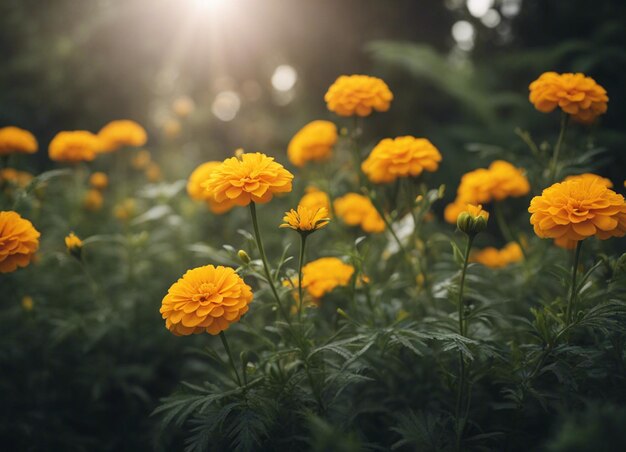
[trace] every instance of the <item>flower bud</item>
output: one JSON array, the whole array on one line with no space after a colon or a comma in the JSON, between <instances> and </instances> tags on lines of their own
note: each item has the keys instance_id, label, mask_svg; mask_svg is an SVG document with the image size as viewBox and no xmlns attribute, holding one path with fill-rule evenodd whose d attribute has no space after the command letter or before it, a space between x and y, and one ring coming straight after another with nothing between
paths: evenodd
<instances>
[{"instance_id":1,"label":"flower bud","mask_svg":"<svg viewBox=\"0 0 626 452\"><path fill-rule=\"evenodd\" d=\"M81 260L82 255L83 241L72 232L65 238L65 242L66 248L69 254L70 254L79 260Z\"/></svg>"},{"instance_id":2,"label":"flower bud","mask_svg":"<svg viewBox=\"0 0 626 452\"><path fill-rule=\"evenodd\" d=\"M457 219L457 227L463 232L470 236L474 236L486 229L489 216L488 212L483 210L481 205L476 206L468 204L466 210L460 213Z\"/></svg>"},{"instance_id":3,"label":"flower bud","mask_svg":"<svg viewBox=\"0 0 626 452\"><path fill-rule=\"evenodd\" d=\"M246 265L250 263L251 260L249 255L243 250L239 250L237 254L238 254L239 259Z\"/></svg>"}]
</instances>

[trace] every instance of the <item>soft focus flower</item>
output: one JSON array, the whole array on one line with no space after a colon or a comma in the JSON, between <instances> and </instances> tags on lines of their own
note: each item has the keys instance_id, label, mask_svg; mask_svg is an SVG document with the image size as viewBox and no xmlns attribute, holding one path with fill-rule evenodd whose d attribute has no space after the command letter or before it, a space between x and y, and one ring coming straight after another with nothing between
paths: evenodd
<instances>
[{"instance_id":1,"label":"soft focus flower","mask_svg":"<svg viewBox=\"0 0 626 452\"><path fill-rule=\"evenodd\" d=\"M608 179L598 175L591 173L583 173L583 174L567 176L564 180L565 181L573 180L583 178L588 178L597 179L599 183L603 184L604 185L608 188L612 188L614 186L613 185L612 181Z\"/></svg>"},{"instance_id":2,"label":"soft focus flower","mask_svg":"<svg viewBox=\"0 0 626 452\"><path fill-rule=\"evenodd\" d=\"M500 249L492 247L487 247L471 254L471 262L477 262L491 268L501 268L513 263L521 261L523 258L522 248L516 242L509 242L504 248Z\"/></svg>"},{"instance_id":3,"label":"soft focus flower","mask_svg":"<svg viewBox=\"0 0 626 452\"><path fill-rule=\"evenodd\" d=\"M284 223L279 226L282 228L290 228L300 232L309 233L322 228L326 226L330 220L328 217L328 211L325 207L314 209L300 205L298 205L297 210L292 209L288 212L286 212L283 218Z\"/></svg>"},{"instance_id":4,"label":"soft focus flower","mask_svg":"<svg viewBox=\"0 0 626 452\"><path fill-rule=\"evenodd\" d=\"M411 136L405 136L392 139L388 138L380 141L360 167L372 183L383 183L392 182L401 177L414 177L419 175L424 171L432 172L436 171L441 160L441 155L437 148L428 140L423 138L415 138Z\"/></svg>"},{"instance_id":5,"label":"soft focus flower","mask_svg":"<svg viewBox=\"0 0 626 452\"><path fill-rule=\"evenodd\" d=\"M40 233L36 230L31 222L23 218L17 213L13 211L0 211L0 273L6 273L15 271L19 267L25 267L30 263L39 246L39 241Z\"/></svg>"},{"instance_id":6,"label":"soft focus flower","mask_svg":"<svg viewBox=\"0 0 626 452\"><path fill-rule=\"evenodd\" d=\"M157 182L161 180L162 178L162 172L160 167L157 163L153 162L151 162L147 167L145 171L145 175L149 182Z\"/></svg>"},{"instance_id":7,"label":"soft focus flower","mask_svg":"<svg viewBox=\"0 0 626 452\"><path fill-rule=\"evenodd\" d=\"M211 161L199 165L192 173L189 177L187 185L187 191L189 196L193 199L206 202L210 210L216 214L222 214L232 209L235 204L230 201L226 201L219 203L215 200L212 194L202 187L202 183L206 181L215 169L221 165L221 162L217 161Z\"/></svg>"},{"instance_id":8,"label":"soft focus flower","mask_svg":"<svg viewBox=\"0 0 626 452\"><path fill-rule=\"evenodd\" d=\"M147 134L144 128L136 122L131 120L117 120L107 123L98 133L98 137L101 141L101 145L99 152L107 153L115 151L125 146L138 147L145 145L147 141Z\"/></svg>"},{"instance_id":9,"label":"soft focus flower","mask_svg":"<svg viewBox=\"0 0 626 452\"><path fill-rule=\"evenodd\" d=\"M336 199L333 204L336 215L346 224L350 226L360 226L365 232L374 233L385 231L385 225L384 221L370 200L365 196L355 193L349 193Z\"/></svg>"},{"instance_id":10,"label":"soft focus flower","mask_svg":"<svg viewBox=\"0 0 626 452\"><path fill-rule=\"evenodd\" d=\"M292 191L292 180L294 176L272 158L260 153L243 153L240 159L234 157L226 159L220 166L215 169L208 179L202 185L208 192L212 193L216 202L221 203L228 201L240 206L247 206L250 202L265 203L270 201L274 194Z\"/></svg>"},{"instance_id":11,"label":"soft focus flower","mask_svg":"<svg viewBox=\"0 0 626 452\"><path fill-rule=\"evenodd\" d=\"M145 170L149 165L152 161L150 152L148 150L142 149L134 155L131 161L131 165L134 169L139 170Z\"/></svg>"},{"instance_id":12,"label":"soft focus flower","mask_svg":"<svg viewBox=\"0 0 626 452\"><path fill-rule=\"evenodd\" d=\"M94 212L101 209L104 201L102 193L96 189L91 189L87 191L87 192L83 200L83 207L87 210Z\"/></svg>"},{"instance_id":13,"label":"soft focus flower","mask_svg":"<svg viewBox=\"0 0 626 452\"><path fill-rule=\"evenodd\" d=\"M29 185L29 184L33 178L32 174L27 172L16 170L12 168L5 168L0 170L0 186L2 185L1 182L8 182L18 187L23 188Z\"/></svg>"},{"instance_id":14,"label":"soft focus flower","mask_svg":"<svg viewBox=\"0 0 626 452\"><path fill-rule=\"evenodd\" d=\"M444 217L445 221L451 224L456 224L459 214L464 211L466 207L466 203L465 203L457 198L454 202L447 205L444 210Z\"/></svg>"},{"instance_id":15,"label":"soft focus flower","mask_svg":"<svg viewBox=\"0 0 626 452\"><path fill-rule=\"evenodd\" d=\"M29 312L33 310L34 308L34 301L32 297L30 296L24 296L21 301L22 308L26 311Z\"/></svg>"},{"instance_id":16,"label":"soft focus flower","mask_svg":"<svg viewBox=\"0 0 626 452\"><path fill-rule=\"evenodd\" d=\"M298 204L312 209L326 208L330 215L330 207L331 209L330 199L327 193L324 192L313 186L310 186L305 189L305 194L300 200Z\"/></svg>"},{"instance_id":17,"label":"soft focus flower","mask_svg":"<svg viewBox=\"0 0 626 452\"><path fill-rule=\"evenodd\" d=\"M354 267L344 263L339 259L335 257L325 257L310 262L302 268L303 277L302 286L313 298L320 298L334 289L339 286L348 286L354 272Z\"/></svg>"},{"instance_id":18,"label":"soft focus flower","mask_svg":"<svg viewBox=\"0 0 626 452\"><path fill-rule=\"evenodd\" d=\"M101 145L99 138L94 134L87 131L80 130L78 131L67 131L59 132L52 140L49 145L49 155L50 159L56 161L74 163L84 161L90 161L94 160Z\"/></svg>"},{"instance_id":19,"label":"soft focus flower","mask_svg":"<svg viewBox=\"0 0 626 452\"><path fill-rule=\"evenodd\" d=\"M29 131L13 126L9 126L0 128L0 156L8 155L14 153L26 153L30 154L35 153L38 149L38 144L36 138Z\"/></svg>"},{"instance_id":20,"label":"soft focus flower","mask_svg":"<svg viewBox=\"0 0 626 452\"><path fill-rule=\"evenodd\" d=\"M190 97L186 96L180 96L174 101L172 105L172 109L177 116L182 117L186 117L190 115L194 111L195 107L195 103Z\"/></svg>"},{"instance_id":21,"label":"soft focus flower","mask_svg":"<svg viewBox=\"0 0 626 452\"><path fill-rule=\"evenodd\" d=\"M490 164L488 170L490 174L491 182L489 186L489 192L492 200L499 201L511 197L518 197L526 195L530 192L530 185L522 170L503 160L496 160Z\"/></svg>"},{"instance_id":22,"label":"soft focus flower","mask_svg":"<svg viewBox=\"0 0 626 452\"><path fill-rule=\"evenodd\" d=\"M586 177L557 183L543 190L541 196L537 196L532 199L528 210L531 214L530 221L538 237L560 239L559 244L566 244L565 240L579 241L594 235L603 240L615 236L620 237L626 235L626 204L623 196L606 187L604 183L596 178Z\"/></svg>"},{"instance_id":23,"label":"soft focus flower","mask_svg":"<svg viewBox=\"0 0 626 452\"><path fill-rule=\"evenodd\" d=\"M384 81L378 78L364 75L355 75L347 76L343 75L338 78L330 87L324 97L328 109L341 116L351 116L356 115L364 117L370 115L373 110L383 112L388 110L393 99L393 95Z\"/></svg>"},{"instance_id":24,"label":"soft focus flower","mask_svg":"<svg viewBox=\"0 0 626 452\"><path fill-rule=\"evenodd\" d=\"M309 123L297 132L291 140L288 146L287 153L289 159L292 164L298 167L303 167L308 161L321 161L329 159L332 154L332 150L337 141L338 136L335 124L329 121L317 120Z\"/></svg>"},{"instance_id":25,"label":"soft focus flower","mask_svg":"<svg viewBox=\"0 0 626 452\"><path fill-rule=\"evenodd\" d=\"M103 190L107 187L109 182L108 177L104 172L94 172L89 179L89 183L92 188L99 190Z\"/></svg>"},{"instance_id":26,"label":"soft focus flower","mask_svg":"<svg viewBox=\"0 0 626 452\"><path fill-rule=\"evenodd\" d=\"M118 220L125 221L129 220L135 213L136 209L136 204L133 198L126 198L121 202L116 205L113 210L113 214Z\"/></svg>"},{"instance_id":27,"label":"soft focus flower","mask_svg":"<svg viewBox=\"0 0 626 452\"><path fill-rule=\"evenodd\" d=\"M80 259L83 247L83 243L81 239L72 232L67 236L66 236L64 240L68 253L79 259Z\"/></svg>"},{"instance_id":28,"label":"soft focus flower","mask_svg":"<svg viewBox=\"0 0 626 452\"><path fill-rule=\"evenodd\" d=\"M163 299L160 311L168 329L175 335L187 335L205 332L215 335L225 330L233 323L239 321L242 315L246 313L253 298L252 290L232 268L220 266L209 265L189 270L175 283L170 287L167 294Z\"/></svg>"},{"instance_id":29,"label":"soft focus flower","mask_svg":"<svg viewBox=\"0 0 626 452\"><path fill-rule=\"evenodd\" d=\"M463 232L471 236L478 234L486 229L489 217L489 213L483 210L481 205L477 205L467 204L465 209L460 213L457 219L457 227Z\"/></svg>"},{"instance_id":30,"label":"soft focus flower","mask_svg":"<svg viewBox=\"0 0 626 452\"><path fill-rule=\"evenodd\" d=\"M578 121L584 123L592 123L594 119L607 111L608 96L605 89L596 83L594 79L581 73L569 73L559 74L555 72L545 72L529 86L530 92L529 99L536 109L545 113L551 112L558 107Z\"/></svg>"},{"instance_id":31,"label":"soft focus flower","mask_svg":"<svg viewBox=\"0 0 626 452\"><path fill-rule=\"evenodd\" d=\"M177 119L171 118L164 122L162 127L164 133L167 137L172 139L177 137L181 134L182 127L181 123Z\"/></svg>"}]
</instances>

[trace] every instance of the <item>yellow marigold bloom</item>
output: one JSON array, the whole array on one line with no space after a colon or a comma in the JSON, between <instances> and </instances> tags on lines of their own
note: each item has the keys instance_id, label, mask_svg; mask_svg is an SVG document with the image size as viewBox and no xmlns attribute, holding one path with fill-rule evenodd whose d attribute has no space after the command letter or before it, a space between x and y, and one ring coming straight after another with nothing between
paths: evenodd
<instances>
[{"instance_id":1,"label":"yellow marigold bloom","mask_svg":"<svg viewBox=\"0 0 626 452\"><path fill-rule=\"evenodd\" d=\"M200 165L193 171L189 177L187 185L187 190L188 194L192 199L206 202L210 210L216 214L221 214L230 210L234 207L234 203L227 201L219 203L214 199L213 195L202 187L202 183L206 181L215 169L221 165L221 162L217 161L210 161Z\"/></svg>"},{"instance_id":2,"label":"yellow marigold bloom","mask_svg":"<svg viewBox=\"0 0 626 452\"><path fill-rule=\"evenodd\" d=\"M372 183L385 183L392 182L401 177L416 177L424 171L432 172L436 171L442 158L440 152L429 140L422 138L415 138L411 136L404 136L393 139L388 138L380 141L360 167Z\"/></svg>"},{"instance_id":3,"label":"yellow marigold bloom","mask_svg":"<svg viewBox=\"0 0 626 452\"><path fill-rule=\"evenodd\" d=\"M382 80L378 78L364 75L343 75L338 78L330 87L324 97L328 109L341 116L352 116L357 115L362 117L371 115L372 110L383 112L388 110L393 99L393 95L386 83Z\"/></svg>"},{"instance_id":4,"label":"yellow marigold bloom","mask_svg":"<svg viewBox=\"0 0 626 452\"><path fill-rule=\"evenodd\" d=\"M92 188L99 190L103 190L107 188L109 182L108 177L104 172L94 172L89 179L89 183Z\"/></svg>"},{"instance_id":5,"label":"yellow marigold bloom","mask_svg":"<svg viewBox=\"0 0 626 452\"><path fill-rule=\"evenodd\" d=\"M26 311L29 312L33 310L34 308L34 301L32 297L30 296L24 296L21 301L22 308Z\"/></svg>"},{"instance_id":6,"label":"yellow marigold bloom","mask_svg":"<svg viewBox=\"0 0 626 452\"><path fill-rule=\"evenodd\" d=\"M523 171L508 162L501 160L496 160L490 164L488 170L490 174L491 182L489 186L490 199L498 201L511 197L518 197L526 195L530 192L530 185Z\"/></svg>"},{"instance_id":7,"label":"yellow marigold bloom","mask_svg":"<svg viewBox=\"0 0 626 452\"><path fill-rule=\"evenodd\" d=\"M344 263L338 258L334 257L325 257L310 262L302 268L303 278L302 287L314 298L319 299L339 286L348 286L354 272L354 267Z\"/></svg>"},{"instance_id":8,"label":"yellow marigold bloom","mask_svg":"<svg viewBox=\"0 0 626 452\"><path fill-rule=\"evenodd\" d=\"M246 313L253 298L252 290L232 268L220 266L209 265L189 270L175 283L170 287L167 294L163 299L160 311L168 329L175 335L187 335L207 332L215 336L225 330L233 323L238 322L242 315Z\"/></svg>"},{"instance_id":9,"label":"yellow marigold bloom","mask_svg":"<svg viewBox=\"0 0 626 452\"><path fill-rule=\"evenodd\" d=\"M333 122L321 120L311 121L295 134L288 145L287 154L289 160L294 166L301 167L311 161L321 161L329 159L332 154L333 147L336 143L338 138L337 128Z\"/></svg>"},{"instance_id":10,"label":"yellow marigold bloom","mask_svg":"<svg viewBox=\"0 0 626 452\"><path fill-rule=\"evenodd\" d=\"M292 209L288 212L286 212L283 218L284 223L280 224L280 228L290 228L299 232L309 233L324 227L329 223L328 212L326 208L312 209L306 206L298 205L297 210Z\"/></svg>"},{"instance_id":11,"label":"yellow marigold bloom","mask_svg":"<svg viewBox=\"0 0 626 452\"><path fill-rule=\"evenodd\" d=\"M142 149L134 155L131 160L131 164L134 169L139 170L145 170L149 165L152 161L150 152L144 149Z\"/></svg>"},{"instance_id":12,"label":"yellow marigold bloom","mask_svg":"<svg viewBox=\"0 0 626 452\"><path fill-rule=\"evenodd\" d=\"M21 171L11 168L5 168L0 171L0 182L6 181L18 187L24 188L24 187L28 186L32 179L33 179L33 175L27 172Z\"/></svg>"},{"instance_id":13,"label":"yellow marigold bloom","mask_svg":"<svg viewBox=\"0 0 626 452\"><path fill-rule=\"evenodd\" d=\"M153 162L151 162L148 166L145 171L145 175L148 180L149 181L154 183L160 181L162 178L162 172L160 167L157 163Z\"/></svg>"},{"instance_id":14,"label":"yellow marigold bloom","mask_svg":"<svg viewBox=\"0 0 626 452\"><path fill-rule=\"evenodd\" d=\"M78 131L67 131L59 132L52 140L49 145L49 155L50 159L56 161L74 163L84 161L90 161L94 160L101 145L99 138L94 134L87 131L80 130Z\"/></svg>"},{"instance_id":15,"label":"yellow marigold bloom","mask_svg":"<svg viewBox=\"0 0 626 452\"><path fill-rule=\"evenodd\" d=\"M579 241L594 235L603 240L615 236L620 237L626 235L626 204L623 196L606 187L602 182L595 178L579 178L572 180L557 183L543 190L541 196L537 196L532 199L528 210L531 214L530 221L534 228L535 233L542 238L550 238L559 239L562 244L566 240Z\"/></svg>"},{"instance_id":16,"label":"yellow marigold bloom","mask_svg":"<svg viewBox=\"0 0 626 452\"><path fill-rule=\"evenodd\" d=\"M513 263L521 261L523 258L522 248L516 242L510 242L504 248L500 249L492 247L487 247L479 251L472 253L471 258L471 262L477 262L491 268L501 268Z\"/></svg>"},{"instance_id":17,"label":"yellow marigold bloom","mask_svg":"<svg viewBox=\"0 0 626 452\"><path fill-rule=\"evenodd\" d=\"M38 149L38 144L36 139L33 134L26 130L12 126L0 128L0 156L8 155L14 153L25 153L30 154L35 153Z\"/></svg>"},{"instance_id":18,"label":"yellow marigold bloom","mask_svg":"<svg viewBox=\"0 0 626 452\"><path fill-rule=\"evenodd\" d=\"M80 256L82 251L83 243L81 239L72 232L67 236L66 236L64 240L68 253L80 259Z\"/></svg>"},{"instance_id":19,"label":"yellow marigold bloom","mask_svg":"<svg viewBox=\"0 0 626 452\"><path fill-rule=\"evenodd\" d=\"M261 203L266 203L270 201L274 194L292 191L292 180L294 176L272 158L260 153L243 153L240 159L234 157L226 159L220 166L215 169L208 179L202 185L208 192L212 193L216 202L221 203L228 201L240 206L247 206L250 202Z\"/></svg>"},{"instance_id":20,"label":"yellow marigold bloom","mask_svg":"<svg viewBox=\"0 0 626 452\"><path fill-rule=\"evenodd\" d=\"M91 189L87 191L87 192L83 200L83 207L87 210L94 212L99 210L102 208L104 200L102 193L96 189Z\"/></svg>"},{"instance_id":21,"label":"yellow marigold bloom","mask_svg":"<svg viewBox=\"0 0 626 452\"><path fill-rule=\"evenodd\" d=\"M331 209L330 199L327 193L324 192L313 186L310 186L305 189L305 194L300 200L299 205L314 209L326 208L330 215L330 207Z\"/></svg>"},{"instance_id":22,"label":"yellow marigold bloom","mask_svg":"<svg viewBox=\"0 0 626 452\"><path fill-rule=\"evenodd\" d=\"M25 267L30 263L39 246L39 241L40 233L36 230L31 222L23 218L17 213L13 211L0 211L0 273L6 273L15 271L19 267Z\"/></svg>"},{"instance_id":23,"label":"yellow marigold bloom","mask_svg":"<svg viewBox=\"0 0 626 452\"><path fill-rule=\"evenodd\" d=\"M355 193L349 193L337 199L333 203L336 215L346 224L350 226L360 226L365 232L374 233L385 231L385 225L384 221L370 200L365 196Z\"/></svg>"},{"instance_id":24,"label":"yellow marigold bloom","mask_svg":"<svg viewBox=\"0 0 626 452\"><path fill-rule=\"evenodd\" d=\"M125 221L129 220L135 213L136 209L136 204L133 198L126 198L121 202L116 205L113 210L113 214L118 220Z\"/></svg>"},{"instance_id":25,"label":"yellow marigold bloom","mask_svg":"<svg viewBox=\"0 0 626 452\"><path fill-rule=\"evenodd\" d=\"M576 120L583 123L590 123L607 111L608 96L606 91L603 87L596 83L594 79L581 73L569 73L559 74L555 72L546 72L529 85L530 92L529 99L536 109L545 113L551 112L558 107Z\"/></svg>"},{"instance_id":26,"label":"yellow marigold bloom","mask_svg":"<svg viewBox=\"0 0 626 452\"><path fill-rule=\"evenodd\" d=\"M598 175L591 173L582 173L584 174L576 175L572 175L568 176L563 180L566 181L573 180L581 178L588 178L597 179L599 183L603 184L604 185L608 188L612 188L614 186L613 185L612 181L608 179Z\"/></svg>"},{"instance_id":27,"label":"yellow marigold bloom","mask_svg":"<svg viewBox=\"0 0 626 452\"><path fill-rule=\"evenodd\" d=\"M195 103L190 97L186 96L180 96L174 101L172 105L172 109L177 116L182 117L186 117L190 115L194 111L195 107Z\"/></svg>"},{"instance_id":28,"label":"yellow marigold bloom","mask_svg":"<svg viewBox=\"0 0 626 452\"><path fill-rule=\"evenodd\" d=\"M135 147L143 146L147 141L147 134L144 128L136 122L131 120L116 120L108 123L98 132L98 136L101 141L101 146L98 152L107 153L114 152L121 148L126 146Z\"/></svg>"}]
</instances>

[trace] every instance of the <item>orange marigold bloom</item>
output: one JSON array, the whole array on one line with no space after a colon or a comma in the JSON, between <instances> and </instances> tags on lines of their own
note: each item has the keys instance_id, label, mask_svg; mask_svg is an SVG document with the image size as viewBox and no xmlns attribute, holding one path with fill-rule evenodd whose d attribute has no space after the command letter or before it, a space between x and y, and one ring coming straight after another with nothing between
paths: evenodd
<instances>
[{"instance_id":1,"label":"orange marigold bloom","mask_svg":"<svg viewBox=\"0 0 626 452\"><path fill-rule=\"evenodd\" d=\"M292 180L294 176L272 158L260 153L243 153L240 159L234 157L226 159L220 166L215 169L208 179L201 185L211 194L217 203L228 201L240 206L247 206L250 202L261 203L266 203L270 201L274 194L292 191Z\"/></svg>"},{"instance_id":2,"label":"orange marigold bloom","mask_svg":"<svg viewBox=\"0 0 626 452\"><path fill-rule=\"evenodd\" d=\"M23 218L17 213L13 211L0 211L0 273L6 273L15 271L19 267L25 267L30 263L39 246L39 241L40 233L36 230L31 222Z\"/></svg>"},{"instance_id":3,"label":"orange marigold bloom","mask_svg":"<svg viewBox=\"0 0 626 452\"><path fill-rule=\"evenodd\" d=\"M330 87L324 97L328 109L341 116L352 116L357 115L362 117L371 115L372 110L383 112L388 110L393 99L393 95L386 83L379 78L363 75L343 75L338 78Z\"/></svg>"},{"instance_id":4,"label":"orange marigold bloom","mask_svg":"<svg viewBox=\"0 0 626 452\"><path fill-rule=\"evenodd\" d=\"M488 170L490 174L491 182L489 188L489 192L492 200L499 201L509 197L518 197L526 195L530 192L530 185L523 171L508 162L501 160L496 160L490 164Z\"/></svg>"},{"instance_id":5,"label":"orange marigold bloom","mask_svg":"<svg viewBox=\"0 0 626 452\"><path fill-rule=\"evenodd\" d=\"M29 184L33 178L33 174L26 172L17 170L13 168L5 168L0 171L0 182L5 181L10 183L18 187L24 188L29 185Z\"/></svg>"},{"instance_id":6,"label":"orange marigold bloom","mask_svg":"<svg viewBox=\"0 0 626 452\"><path fill-rule=\"evenodd\" d=\"M401 177L414 177L419 175L424 171L432 172L436 171L442 158L440 152L429 140L422 138L415 138L411 136L404 136L393 139L388 138L380 141L372 151L361 167L372 183L383 183L392 182Z\"/></svg>"},{"instance_id":7,"label":"orange marigold bloom","mask_svg":"<svg viewBox=\"0 0 626 452\"><path fill-rule=\"evenodd\" d=\"M221 162L217 161L211 161L199 165L190 175L188 180L187 189L188 195L193 199L206 202L210 210L216 214L221 214L230 210L234 206L234 202L226 201L219 203L215 201L211 193L206 190L202 187L202 183L206 181L215 169L221 165Z\"/></svg>"},{"instance_id":8,"label":"orange marigold bloom","mask_svg":"<svg viewBox=\"0 0 626 452\"><path fill-rule=\"evenodd\" d=\"M147 141L147 134L144 128L136 122L131 120L116 120L108 123L98 132L98 136L101 141L101 146L98 152L107 153L113 152L125 146L138 147L145 145Z\"/></svg>"},{"instance_id":9,"label":"orange marigold bloom","mask_svg":"<svg viewBox=\"0 0 626 452\"><path fill-rule=\"evenodd\" d=\"M476 252L472 253L471 257L471 261L479 263L491 268L501 268L513 263L521 261L523 258L522 248L516 242L510 242L504 248L500 249L492 247L488 247Z\"/></svg>"},{"instance_id":10,"label":"orange marigold bloom","mask_svg":"<svg viewBox=\"0 0 626 452\"><path fill-rule=\"evenodd\" d=\"M559 247L564 249L571 250L576 248L578 241L574 240L570 240L565 237L562 237L554 239L554 244Z\"/></svg>"},{"instance_id":11,"label":"orange marigold bloom","mask_svg":"<svg viewBox=\"0 0 626 452\"><path fill-rule=\"evenodd\" d=\"M208 265L189 270L175 283L170 287L167 294L163 299L160 311L168 329L175 335L187 335L207 332L212 335L216 335L225 330L233 323L238 322L242 315L246 313L253 298L252 290L232 268L219 266Z\"/></svg>"},{"instance_id":12,"label":"orange marigold bloom","mask_svg":"<svg viewBox=\"0 0 626 452\"><path fill-rule=\"evenodd\" d=\"M95 189L91 189L87 191L87 192L83 200L83 207L87 210L94 212L101 209L104 201L102 194L99 190Z\"/></svg>"},{"instance_id":13,"label":"orange marigold bloom","mask_svg":"<svg viewBox=\"0 0 626 452\"><path fill-rule=\"evenodd\" d=\"M384 221L370 200L365 196L355 193L349 193L337 199L333 203L336 215L346 224L350 226L360 226L365 232L374 233L385 231L385 225Z\"/></svg>"},{"instance_id":14,"label":"orange marigold bloom","mask_svg":"<svg viewBox=\"0 0 626 452\"><path fill-rule=\"evenodd\" d=\"M52 140L49 145L49 155L50 159L56 161L74 163L84 161L90 161L94 160L101 145L99 138L94 134L87 131L80 130L78 131L67 131L59 132Z\"/></svg>"},{"instance_id":15,"label":"orange marigold bloom","mask_svg":"<svg viewBox=\"0 0 626 452\"><path fill-rule=\"evenodd\" d=\"M310 262L302 268L303 277L302 286L312 297L319 299L339 286L348 286L354 272L354 267L344 263L338 258L334 257L325 257Z\"/></svg>"},{"instance_id":16,"label":"orange marigold bloom","mask_svg":"<svg viewBox=\"0 0 626 452\"><path fill-rule=\"evenodd\" d=\"M328 212L326 208L322 207L323 208L312 209L306 206L298 205L297 210L292 209L288 212L286 212L283 218L284 223L279 226L282 228L290 228L300 232L309 233L324 227L329 223Z\"/></svg>"},{"instance_id":17,"label":"orange marigold bloom","mask_svg":"<svg viewBox=\"0 0 626 452\"><path fill-rule=\"evenodd\" d=\"M455 224L459 215L466 209L466 203L461 200L457 198L454 202L447 205L444 210L444 217L445 221L451 224Z\"/></svg>"},{"instance_id":18,"label":"orange marigold bloom","mask_svg":"<svg viewBox=\"0 0 626 452\"><path fill-rule=\"evenodd\" d=\"M559 239L561 244L565 244L564 240L579 241L594 235L603 240L615 236L620 237L626 235L626 203L623 196L606 187L602 182L595 178L579 178L572 180L557 183L543 190L541 196L537 196L532 199L528 210L531 214L530 221L538 237Z\"/></svg>"},{"instance_id":19,"label":"orange marigold bloom","mask_svg":"<svg viewBox=\"0 0 626 452\"><path fill-rule=\"evenodd\" d=\"M545 72L529 86L530 92L529 99L536 109L545 113L551 112L558 107L577 121L584 123L590 123L607 111L608 96L606 91L603 87L596 83L594 79L581 73L569 73L559 74L555 72Z\"/></svg>"},{"instance_id":20,"label":"orange marigold bloom","mask_svg":"<svg viewBox=\"0 0 626 452\"><path fill-rule=\"evenodd\" d=\"M108 176L103 172L94 172L89 179L89 183L92 188L99 190L103 190L107 188L109 183Z\"/></svg>"},{"instance_id":21,"label":"orange marigold bloom","mask_svg":"<svg viewBox=\"0 0 626 452\"><path fill-rule=\"evenodd\" d=\"M590 178L597 179L597 180L608 188L612 188L614 186L613 185L612 181L608 179L598 175L591 173L583 173L583 174L567 176L564 180L565 181L573 180L581 178Z\"/></svg>"},{"instance_id":22,"label":"orange marigold bloom","mask_svg":"<svg viewBox=\"0 0 626 452\"><path fill-rule=\"evenodd\" d=\"M332 154L332 150L338 139L337 128L333 122L322 120L311 121L295 134L289 143L287 151L288 158L292 164L298 167L303 167L308 161L321 161L329 159Z\"/></svg>"},{"instance_id":23,"label":"orange marigold bloom","mask_svg":"<svg viewBox=\"0 0 626 452\"><path fill-rule=\"evenodd\" d=\"M25 153L30 154L35 153L38 149L38 144L36 139L33 134L26 130L12 126L0 128L0 156L8 155L14 153Z\"/></svg>"},{"instance_id":24,"label":"orange marigold bloom","mask_svg":"<svg viewBox=\"0 0 626 452\"><path fill-rule=\"evenodd\" d=\"M313 186L310 186L305 189L305 194L300 200L299 205L305 206L313 209L326 208L330 215L330 207L331 209L330 199L327 193L324 192Z\"/></svg>"}]
</instances>

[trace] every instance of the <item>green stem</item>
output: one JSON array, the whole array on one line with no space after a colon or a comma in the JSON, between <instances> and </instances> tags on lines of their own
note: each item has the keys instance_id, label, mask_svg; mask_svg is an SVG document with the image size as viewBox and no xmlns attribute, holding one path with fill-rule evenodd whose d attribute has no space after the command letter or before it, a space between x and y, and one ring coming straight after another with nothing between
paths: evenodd
<instances>
[{"instance_id":1,"label":"green stem","mask_svg":"<svg viewBox=\"0 0 626 452\"><path fill-rule=\"evenodd\" d=\"M566 327L570 325L571 321L572 310L574 309L575 300L576 296L576 286L578 269L578 265L580 257L583 240L577 242L574 259L572 273L570 295L568 302L565 319Z\"/></svg>"},{"instance_id":2,"label":"green stem","mask_svg":"<svg viewBox=\"0 0 626 452\"><path fill-rule=\"evenodd\" d=\"M526 251L518 236L514 234L505 219L502 210L500 202L494 202L494 210L496 218L497 223L499 228L507 242L514 242L518 244L522 252L523 257L525 262L527 261L527 256Z\"/></svg>"},{"instance_id":3,"label":"green stem","mask_svg":"<svg viewBox=\"0 0 626 452\"><path fill-rule=\"evenodd\" d=\"M351 135L352 147L355 168L354 169L357 174L359 187L364 186L363 176L361 168L361 157L359 148L358 143L358 136L359 130L358 126L359 122L359 116L354 116L353 130Z\"/></svg>"},{"instance_id":4,"label":"green stem","mask_svg":"<svg viewBox=\"0 0 626 452\"><path fill-rule=\"evenodd\" d=\"M301 315L302 313L304 300L303 299L303 289L302 285L303 281L303 275L302 271L305 253L306 240L307 236L305 233L300 233L300 249L298 269L298 295L299 299L298 314L298 321L301 322Z\"/></svg>"},{"instance_id":5,"label":"green stem","mask_svg":"<svg viewBox=\"0 0 626 452\"><path fill-rule=\"evenodd\" d=\"M274 279L272 278L270 269L264 249L257 218L256 210L256 206L254 202L249 202L250 209L256 241L263 264L265 275L278 306L287 323L290 324L290 320L287 312L282 304L274 283Z\"/></svg>"},{"instance_id":6,"label":"green stem","mask_svg":"<svg viewBox=\"0 0 626 452\"><path fill-rule=\"evenodd\" d=\"M223 330L219 334L220 338L228 356L229 361L232 368L235 374L237 381L237 382L240 387L242 386L242 382L239 375L229 346L228 341Z\"/></svg>"},{"instance_id":7,"label":"green stem","mask_svg":"<svg viewBox=\"0 0 626 452\"><path fill-rule=\"evenodd\" d=\"M562 113L561 121L561 125L559 135L555 146L550 166L548 181L549 184L553 183L556 175L559 155L564 139L565 133L567 126L569 117L566 113Z\"/></svg>"}]
</instances>

